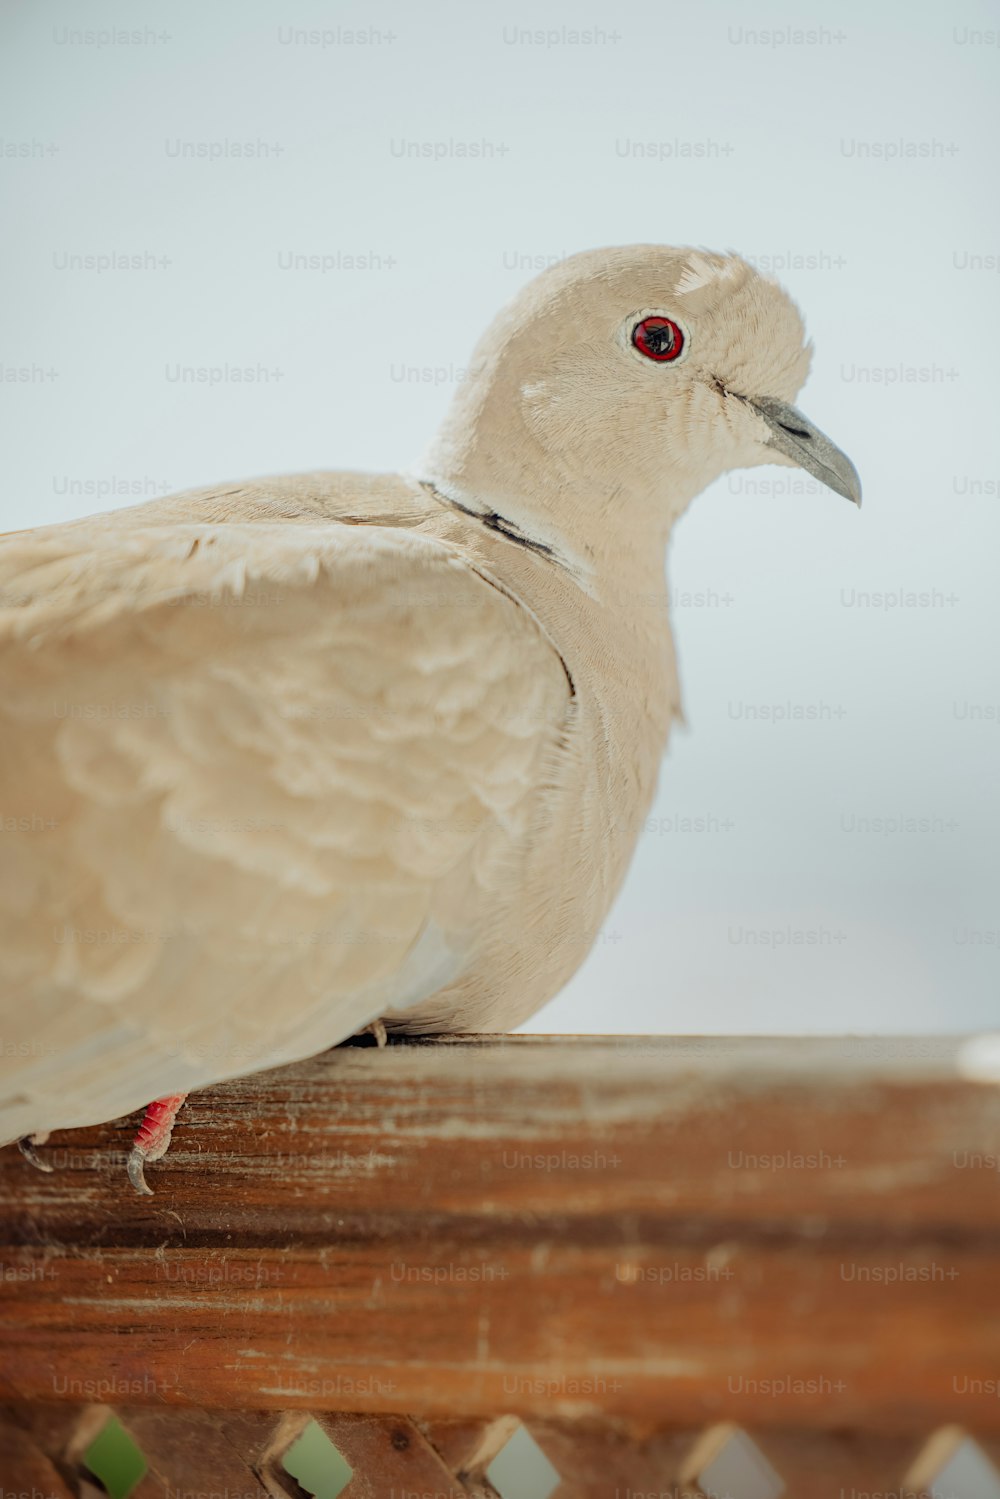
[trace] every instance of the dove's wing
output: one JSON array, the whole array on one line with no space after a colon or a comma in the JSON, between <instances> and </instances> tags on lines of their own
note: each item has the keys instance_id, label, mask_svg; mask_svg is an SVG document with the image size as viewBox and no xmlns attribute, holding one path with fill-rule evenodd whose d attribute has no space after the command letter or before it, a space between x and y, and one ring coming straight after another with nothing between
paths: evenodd
<instances>
[{"instance_id":1,"label":"dove's wing","mask_svg":"<svg viewBox=\"0 0 1000 1499\"><path fill-rule=\"evenodd\" d=\"M481 928L496 912L542 810L543 788L567 724L573 694L561 659L529 611L447 545L395 528L225 523L123 528L102 520L12 535L0 547L0 1138L118 1117L154 1098L314 1053L358 1030L388 1008L414 1004L458 977Z\"/></svg>"}]
</instances>

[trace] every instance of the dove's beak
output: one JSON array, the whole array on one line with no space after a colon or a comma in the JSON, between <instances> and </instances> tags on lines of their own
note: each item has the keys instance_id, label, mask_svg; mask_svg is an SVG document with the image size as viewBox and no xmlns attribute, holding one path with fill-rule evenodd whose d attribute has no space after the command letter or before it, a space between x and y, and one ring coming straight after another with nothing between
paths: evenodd
<instances>
[{"instance_id":1,"label":"dove's beak","mask_svg":"<svg viewBox=\"0 0 1000 1499\"><path fill-rule=\"evenodd\" d=\"M763 417L770 430L765 443L782 453L834 491L851 500L860 507L862 496L860 477L850 459L794 406L769 397L744 399Z\"/></svg>"}]
</instances>

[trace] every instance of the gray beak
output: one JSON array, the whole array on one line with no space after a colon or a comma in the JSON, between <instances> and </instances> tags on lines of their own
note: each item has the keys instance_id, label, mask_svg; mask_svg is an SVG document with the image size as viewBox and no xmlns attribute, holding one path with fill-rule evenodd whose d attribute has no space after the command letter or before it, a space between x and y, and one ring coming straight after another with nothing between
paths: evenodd
<instances>
[{"instance_id":1,"label":"gray beak","mask_svg":"<svg viewBox=\"0 0 1000 1499\"><path fill-rule=\"evenodd\" d=\"M850 459L794 406L772 398L745 398L749 405L761 415L770 429L767 445L776 449L837 493L851 500L860 508L862 496L860 477Z\"/></svg>"}]
</instances>

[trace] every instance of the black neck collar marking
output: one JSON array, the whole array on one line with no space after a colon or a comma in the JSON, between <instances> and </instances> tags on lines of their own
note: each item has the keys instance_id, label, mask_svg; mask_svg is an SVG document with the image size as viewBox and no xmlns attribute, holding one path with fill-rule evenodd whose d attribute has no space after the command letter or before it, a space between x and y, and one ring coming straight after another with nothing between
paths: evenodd
<instances>
[{"instance_id":1,"label":"black neck collar marking","mask_svg":"<svg viewBox=\"0 0 1000 1499\"><path fill-rule=\"evenodd\" d=\"M471 518L479 520L489 529L522 547L564 565L555 548L524 533L515 522L495 511L477 511L444 494L430 481L418 481L425 490L441 503Z\"/></svg>"},{"instance_id":2,"label":"black neck collar marking","mask_svg":"<svg viewBox=\"0 0 1000 1499\"><path fill-rule=\"evenodd\" d=\"M445 495L430 481L418 480L419 485L437 501L471 518L480 520L490 529L510 540L553 561L557 566L566 567L555 549L521 533L515 524L496 512L482 512L476 511ZM561 652L536 617L532 615L536 624L558 657L566 678L571 699L575 699L577 694L573 676ZM523 608L523 603L514 593L508 593L510 597ZM493 580L492 586L506 590Z\"/></svg>"}]
</instances>

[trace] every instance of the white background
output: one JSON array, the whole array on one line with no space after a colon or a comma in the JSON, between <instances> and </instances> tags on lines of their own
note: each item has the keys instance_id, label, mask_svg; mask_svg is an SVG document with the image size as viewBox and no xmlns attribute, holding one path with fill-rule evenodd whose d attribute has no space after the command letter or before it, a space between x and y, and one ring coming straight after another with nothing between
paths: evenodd
<instances>
[{"instance_id":1,"label":"white background","mask_svg":"<svg viewBox=\"0 0 1000 1499\"><path fill-rule=\"evenodd\" d=\"M309 467L401 468L416 459L445 408L475 337L503 301L546 259L601 244L652 241L736 249L776 271L802 305L817 352L801 405L856 460L866 487L862 513L788 469L755 469L717 482L679 525L669 563L688 727L672 741L654 814L623 894L585 969L528 1028L654 1031L962 1030L996 1023L1000 987L998 557L997 361L1000 216L996 177L1000 13L984 4L843 4L833 8L623 2L607 9L565 5L181 3L7 3L0 107L4 309L0 352L3 380L3 528L54 521L182 487ZM253 384L184 385L169 377L176 366L228 364L282 372ZM256 156L189 160L178 143L253 143ZM142 256L141 270L70 270L66 256ZM339 270L283 270L287 254L341 257ZM858 593L928 594L905 607L859 607ZM911 831L859 832L862 819L923 819ZM813 719L751 720L748 713L775 706ZM136 41L79 38L102 28L127 28ZM397 378L403 367L429 370L428 379Z\"/></svg>"}]
</instances>

